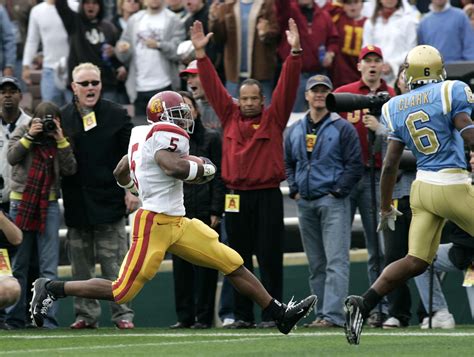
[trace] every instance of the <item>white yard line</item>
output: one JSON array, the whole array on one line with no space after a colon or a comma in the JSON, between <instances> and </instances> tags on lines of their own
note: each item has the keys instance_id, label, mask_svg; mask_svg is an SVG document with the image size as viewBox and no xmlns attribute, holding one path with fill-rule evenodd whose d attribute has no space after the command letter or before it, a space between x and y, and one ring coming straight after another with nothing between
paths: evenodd
<instances>
[{"instance_id":1,"label":"white yard line","mask_svg":"<svg viewBox=\"0 0 474 357\"><path fill-rule=\"evenodd\" d=\"M148 343L126 344L122 344L87 346L59 347L53 348L43 348L20 350L0 351L0 355L37 353L54 352L62 352L73 351L90 352L96 350L101 350L105 349L110 350L119 349L148 346L153 347L166 346L195 344L222 343L229 343L236 342L238 343L246 341L254 341L263 339L263 335L262 337L223 339L197 341L184 341L164 342ZM270 336L272 338L276 337Z\"/></svg>"},{"instance_id":2,"label":"white yard line","mask_svg":"<svg viewBox=\"0 0 474 357\"><path fill-rule=\"evenodd\" d=\"M339 332L315 332L293 333L287 336L281 334L276 332L268 333L194 333L122 333L120 330L115 333L105 334L96 334L92 333L88 334L72 333L65 335L55 335L55 333L38 335L34 334L24 334L10 335L8 334L0 336L0 340L5 339L63 339L92 338L96 337L105 338L110 337L114 338L117 337L121 338L134 337L168 337L172 338L189 337L277 337L286 338L328 336L334 336L345 335L342 330ZM389 331L383 332L367 332L363 331L363 336L396 336L400 337L411 336L420 336L435 337L444 336L461 337L474 336L474 332L439 332L431 331L421 332L401 331L393 332Z\"/></svg>"}]
</instances>

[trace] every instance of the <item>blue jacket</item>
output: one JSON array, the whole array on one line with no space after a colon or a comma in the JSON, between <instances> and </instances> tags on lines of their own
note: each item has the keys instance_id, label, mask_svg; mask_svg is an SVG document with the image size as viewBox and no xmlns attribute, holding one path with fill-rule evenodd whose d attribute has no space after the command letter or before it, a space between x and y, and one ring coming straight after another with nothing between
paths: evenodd
<instances>
[{"instance_id":1,"label":"blue jacket","mask_svg":"<svg viewBox=\"0 0 474 357\"><path fill-rule=\"evenodd\" d=\"M7 12L4 6L0 4L0 38L1 42L0 51L0 75L2 70L7 67L15 68L16 58L16 52L17 48L16 46L15 35L12 29L13 26L10 20Z\"/></svg>"},{"instance_id":2,"label":"blue jacket","mask_svg":"<svg viewBox=\"0 0 474 357\"><path fill-rule=\"evenodd\" d=\"M309 112L305 117L288 128L285 138L285 163L287 178L290 189L290 198L299 193L303 199L312 200L331 193L336 197L343 197L347 196L363 174L363 168L359 138L353 125L333 112L323 123L318 132L316 143L309 159L306 147L306 137Z\"/></svg>"}]
</instances>

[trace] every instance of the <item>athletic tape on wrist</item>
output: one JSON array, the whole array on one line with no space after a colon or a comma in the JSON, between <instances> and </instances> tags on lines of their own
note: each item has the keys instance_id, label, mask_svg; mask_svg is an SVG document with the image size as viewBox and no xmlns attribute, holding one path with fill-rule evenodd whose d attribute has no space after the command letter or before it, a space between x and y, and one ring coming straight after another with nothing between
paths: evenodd
<instances>
[{"instance_id":1,"label":"athletic tape on wrist","mask_svg":"<svg viewBox=\"0 0 474 357\"><path fill-rule=\"evenodd\" d=\"M190 164L188 177L184 180L190 181L188 180L193 180L196 178L198 170L198 165L196 162L188 160L189 164Z\"/></svg>"},{"instance_id":2,"label":"athletic tape on wrist","mask_svg":"<svg viewBox=\"0 0 474 357\"><path fill-rule=\"evenodd\" d=\"M119 184L121 183L117 181L118 186L120 186L120 187L125 189L129 189L129 190L134 187L134 183L133 180L130 180L129 183L128 183L125 185Z\"/></svg>"},{"instance_id":3,"label":"athletic tape on wrist","mask_svg":"<svg viewBox=\"0 0 474 357\"><path fill-rule=\"evenodd\" d=\"M474 129L474 124L470 124L472 125L469 125L460 130L459 133L462 134L465 130L470 129Z\"/></svg>"}]
</instances>

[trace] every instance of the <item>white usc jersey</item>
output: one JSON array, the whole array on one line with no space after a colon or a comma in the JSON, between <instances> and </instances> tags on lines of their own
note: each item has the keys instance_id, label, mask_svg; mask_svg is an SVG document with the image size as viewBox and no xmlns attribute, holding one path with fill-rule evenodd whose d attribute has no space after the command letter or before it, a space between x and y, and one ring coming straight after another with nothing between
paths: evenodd
<instances>
[{"instance_id":1,"label":"white usc jersey","mask_svg":"<svg viewBox=\"0 0 474 357\"><path fill-rule=\"evenodd\" d=\"M159 166L154 159L155 153L159 150L166 150L179 153L184 156L189 154L189 136L187 132L175 124L167 122L159 122L151 126L149 125L138 126L132 129L128 151L128 157L131 175L138 190L144 209L173 216L184 216L185 213L183 193L183 182L166 174Z\"/></svg>"}]
</instances>

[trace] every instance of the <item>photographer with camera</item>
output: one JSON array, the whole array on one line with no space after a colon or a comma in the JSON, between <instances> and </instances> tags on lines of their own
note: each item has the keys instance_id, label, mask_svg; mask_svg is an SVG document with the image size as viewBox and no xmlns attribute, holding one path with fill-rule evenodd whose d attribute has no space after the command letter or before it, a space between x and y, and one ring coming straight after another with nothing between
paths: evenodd
<instances>
[{"instance_id":1,"label":"photographer with camera","mask_svg":"<svg viewBox=\"0 0 474 357\"><path fill-rule=\"evenodd\" d=\"M381 152L374 152L373 147L374 134L380 136L383 131L383 127L376 116L369 114L370 105L364 108L345 113L343 111L339 114L354 125L358 133L362 152L362 159L365 166L365 172L362 178L351 192L351 210L353 218L357 207L361 216L365 235L366 245L368 252L368 276L370 285L374 282L383 268L384 259L382 249L380 249L381 238L376 233L378 204L379 200L379 190L380 170L382 166ZM382 78L383 56L381 48L370 45L361 49L357 66L362 75L360 80L337 88L333 93L349 93L365 95L374 95L381 92L388 92L390 96L394 96L395 92ZM387 309L385 301L382 307L382 311L375 310L367 322L374 327L378 327L382 325ZM380 109L383 103L383 99L379 106L375 105L371 107Z\"/></svg>"},{"instance_id":2,"label":"photographer with camera","mask_svg":"<svg viewBox=\"0 0 474 357\"><path fill-rule=\"evenodd\" d=\"M7 311L6 323L12 328L25 328L26 297L28 272L31 262L36 260L33 256L36 248L39 265L39 276L53 279L57 278L57 269L59 257L59 239L60 213L58 198L60 194L60 177L74 174L77 169L77 164L70 144L63 134L60 122L61 117L59 108L55 104L48 102L42 102L37 107L30 123L16 128L9 141L7 159L12 168L11 173L10 215L17 225L23 232L23 242L18 248L12 262L13 275L19 282L22 290L19 302ZM53 328L58 326L52 309L45 326L49 328Z\"/></svg>"}]
</instances>

